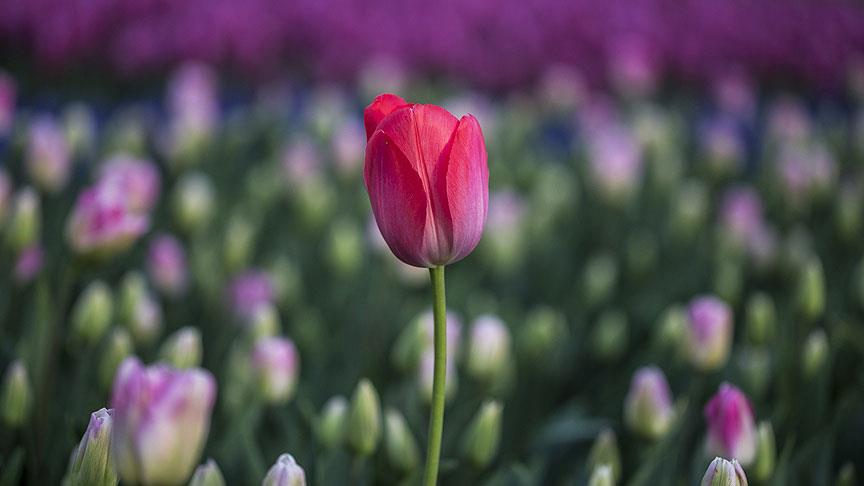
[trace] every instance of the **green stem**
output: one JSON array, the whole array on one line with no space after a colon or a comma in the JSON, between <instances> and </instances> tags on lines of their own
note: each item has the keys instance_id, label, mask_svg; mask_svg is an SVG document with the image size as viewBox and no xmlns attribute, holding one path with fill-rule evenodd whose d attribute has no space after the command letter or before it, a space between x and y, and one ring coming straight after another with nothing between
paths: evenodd
<instances>
[{"instance_id":1,"label":"green stem","mask_svg":"<svg viewBox=\"0 0 864 486\"><path fill-rule=\"evenodd\" d=\"M430 268L430 276L433 293L434 337L434 367L432 401L430 415L424 486L436 486L443 430L445 399L446 357L446 308L444 266Z\"/></svg>"}]
</instances>

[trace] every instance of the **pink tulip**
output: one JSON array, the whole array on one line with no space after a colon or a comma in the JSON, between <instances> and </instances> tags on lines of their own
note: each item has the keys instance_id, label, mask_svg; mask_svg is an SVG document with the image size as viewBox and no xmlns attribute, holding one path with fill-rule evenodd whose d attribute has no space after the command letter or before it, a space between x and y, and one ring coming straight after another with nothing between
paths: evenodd
<instances>
[{"instance_id":1,"label":"pink tulip","mask_svg":"<svg viewBox=\"0 0 864 486\"><path fill-rule=\"evenodd\" d=\"M79 196L71 214L67 230L67 235L73 249L80 253L105 255L126 249L149 228L149 216L132 210L128 201L128 194L108 185L99 184L83 191Z\"/></svg>"},{"instance_id":2,"label":"pink tulip","mask_svg":"<svg viewBox=\"0 0 864 486\"><path fill-rule=\"evenodd\" d=\"M186 288L188 277L186 256L183 246L174 236L167 234L159 234L150 244L148 256L148 273L155 286L160 289L163 293L174 296L182 294Z\"/></svg>"},{"instance_id":3,"label":"pink tulip","mask_svg":"<svg viewBox=\"0 0 864 486\"><path fill-rule=\"evenodd\" d=\"M693 299L688 306L688 321L686 347L691 363L699 370L710 371L720 368L727 362L732 342L733 327L732 312L729 306L719 298L712 296L701 296Z\"/></svg>"},{"instance_id":4,"label":"pink tulip","mask_svg":"<svg viewBox=\"0 0 864 486\"><path fill-rule=\"evenodd\" d=\"M113 187L124 194L130 209L134 211L150 211L155 205L160 195L160 177L157 167L151 162L124 155L119 155L110 158L101 169L98 185Z\"/></svg>"},{"instance_id":5,"label":"pink tulip","mask_svg":"<svg viewBox=\"0 0 864 486\"><path fill-rule=\"evenodd\" d=\"M112 435L112 452L117 471L124 483L148 485L186 483L198 461L208 434L211 414L216 396L216 383L212 374L202 369L176 370L160 364L145 368L137 358L127 358L120 366L115 379L111 404L114 411Z\"/></svg>"},{"instance_id":6,"label":"pink tulip","mask_svg":"<svg viewBox=\"0 0 864 486\"><path fill-rule=\"evenodd\" d=\"M729 459L736 459L746 466L752 463L756 455L757 437L754 413L751 405L744 393L732 384L723 383L713 398L709 401L704 410L705 417L708 422L708 447L710 452Z\"/></svg>"},{"instance_id":7,"label":"pink tulip","mask_svg":"<svg viewBox=\"0 0 864 486\"><path fill-rule=\"evenodd\" d=\"M432 105L408 104L396 95L385 94L377 97L364 111L367 140L364 177L375 219L388 246L399 259L408 264L419 267L435 267L455 262L467 256L479 244L488 211L488 168L484 138L478 122L471 114L459 119L440 107Z\"/></svg>"}]
</instances>

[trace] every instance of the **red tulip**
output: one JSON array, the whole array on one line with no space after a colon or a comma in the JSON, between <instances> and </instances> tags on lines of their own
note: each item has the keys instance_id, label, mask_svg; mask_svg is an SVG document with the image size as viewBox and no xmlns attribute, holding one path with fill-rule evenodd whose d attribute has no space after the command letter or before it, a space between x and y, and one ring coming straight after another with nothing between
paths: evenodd
<instances>
[{"instance_id":1,"label":"red tulip","mask_svg":"<svg viewBox=\"0 0 864 486\"><path fill-rule=\"evenodd\" d=\"M398 96L383 93L365 109L364 115L367 137L364 177L376 222L388 246L399 259L408 264L419 267L442 266L462 259L476 247L481 237L488 210L488 168L484 138L478 122L471 114L458 119L439 106L407 103Z\"/></svg>"}]
</instances>

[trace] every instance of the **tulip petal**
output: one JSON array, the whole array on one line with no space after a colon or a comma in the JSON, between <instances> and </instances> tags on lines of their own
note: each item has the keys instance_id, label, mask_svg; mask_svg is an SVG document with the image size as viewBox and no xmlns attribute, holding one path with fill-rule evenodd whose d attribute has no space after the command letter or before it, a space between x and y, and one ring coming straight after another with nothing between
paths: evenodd
<instances>
[{"instance_id":1,"label":"tulip petal","mask_svg":"<svg viewBox=\"0 0 864 486\"><path fill-rule=\"evenodd\" d=\"M480 240L488 211L488 177L487 154L481 128L474 116L466 115L458 122L448 160L437 169L443 171L444 177L436 176L435 182L434 199L447 202L440 209L436 208L435 221L442 227L445 234L452 235L452 246L449 264L465 257L476 247Z\"/></svg>"},{"instance_id":2,"label":"tulip petal","mask_svg":"<svg viewBox=\"0 0 864 486\"><path fill-rule=\"evenodd\" d=\"M370 140L376 129L383 119L392 112L399 108L408 106L407 102L399 96L391 94L381 94L374 99L372 103L365 108L364 113L364 123L367 137L367 141Z\"/></svg>"},{"instance_id":3,"label":"tulip petal","mask_svg":"<svg viewBox=\"0 0 864 486\"><path fill-rule=\"evenodd\" d=\"M410 265L421 267L430 266L430 262L426 260L427 234L435 231L427 231L427 223L430 219L429 199L420 176L414 166L390 138L387 134L379 130L374 133L367 145L364 173L364 177L373 212L381 234L393 253L401 260Z\"/></svg>"}]
</instances>

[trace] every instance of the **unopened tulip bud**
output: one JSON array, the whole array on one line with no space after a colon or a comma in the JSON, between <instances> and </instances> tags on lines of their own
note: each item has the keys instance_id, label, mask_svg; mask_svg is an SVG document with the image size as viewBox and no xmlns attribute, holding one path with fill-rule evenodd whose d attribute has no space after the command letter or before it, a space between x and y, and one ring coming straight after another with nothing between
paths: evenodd
<instances>
[{"instance_id":1,"label":"unopened tulip bud","mask_svg":"<svg viewBox=\"0 0 864 486\"><path fill-rule=\"evenodd\" d=\"M655 339L659 346L664 349L681 349L683 339L685 335L688 323L688 316L685 308L677 304L669 306L660 316L657 322Z\"/></svg>"},{"instance_id":2,"label":"unopened tulip bud","mask_svg":"<svg viewBox=\"0 0 864 486\"><path fill-rule=\"evenodd\" d=\"M858 484L856 478L856 471L855 466L852 462L848 462L843 465L838 473L836 481L836 486L855 486Z\"/></svg>"},{"instance_id":3,"label":"unopened tulip bud","mask_svg":"<svg viewBox=\"0 0 864 486\"><path fill-rule=\"evenodd\" d=\"M235 316L241 319L245 324L250 319L254 317L256 312L263 306L272 305L274 301L275 291L274 286L269 274L258 270L249 270L234 277L230 283L227 292L227 299Z\"/></svg>"},{"instance_id":4,"label":"unopened tulip bud","mask_svg":"<svg viewBox=\"0 0 864 486\"><path fill-rule=\"evenodd\" d=\"M106 283L98 280L89 284L81 294L73 307L72 314L73 339L77 342L89 347L98 342L110 325L113 317L113 298L111 290Z\"/></svg>"},{"instance_id":5,"label":"unopened tulip bud","mask_svg":"<svg viewBox=\"0 0 864 486\"><path fill-rule=\"evenodd\" d=\"M726 303L714 296L703 296L692 299L688 307L688 322L686 336L684 341L685 349L692 365L700 371L709 371L719 369L727 362L732 342L732 311Z\"/></svg>"},{"instance_id":6,"label":"unopened tulip bud","mask_svg":"<svg viewBox=\"0 0 864 486\"><path fill-rule=\"evenodd\" d=\"M162 312L158 302L147 287L146 281L141 273L133 272L126 275L121 283L120 296L120 318L130 330L136 342L147 344L153 341L161 331L162 323Z\"/></svg>"},{"instance_id":7,"label":"unopened tulip bud","mask_svg":"<svg viewBox=\"0 0 864 486\"><path fill-rule=\"evenodd\" d=\"M2 415L3 422L8 426L14 428L22 426L29 416L31 405L32 393L27 370L23 362L16 360L11 363L6 370L0 391L0 411Z\"/></svg>"},{"instance_id":8,"label":"unopened tulip bud","mask_svg":"<svg viewBox=\"0 0 864 486\"><path fill-rule=\"evenodd\" d=\"M44 250L41 244L37 243L22 250L17 259L13 271L15 282L20 285L25 285L33 281L41 271L45 262Z\"/></svg>"},{"instance_id":9,"label":"unopened tulip bud","mask_svg":"<svg viewBox=\"0 0 864 486\"><path fill-rule=\"evenodd\" d=\"M754 414L750 403L745 395L736 387L727 383L723 383L704 409L704 414L708 424L708 446L709 452L725 457L738 460L743 464L750 465L755 458L757 450L757 437Z\"/></svg>"},{"instance_id":10,"label":"unopened tulip bud","mask_svg":"<svg viewBox=\"0 0 864 486\"><path fill-rule=\"evenodd\" d=\"M603 362L609 363L615 361L621 357L628 347L629 333L629 326L627 317L623 312L616 310L610 310L603 313L596 321L592 333L592 337L593 347L596 358Z\"/></svg>"},{"instance_id":11,"label":"unopened tulip bud","mask_svg":"<svg viewBox=\"0 0 864 486\"><path fill-rule=\"evenodd\" d=\"M332 269L339 275L351 275L356 271L362 262L363 256L363 234L355 221L346 219L341 219L334 222L331 226L327 244L327 260Z\"/></svg>"},{"instance_id":12,"label":"unopened tulip bud","mask_svg":"<svg viewBox=\"0 0 864 486\"><path fill-rule=\"evenodd\" d=\"M258 382L258 390L265 402L272 404L279 404L284 403L291 399L295 390L299 374L300 358L294 343L289 339L281 337L261 338L255 345L252 352L252 366Z\"/></svg>"},{"instance_id":13,"label":"unopened tulip bud","mask_svg":"<svg viewBox=\"0 0 864 486\"><path fill-rule=\"evenodd\" d=\"M586 304L590 306L594 306L607 301L613 292L617 282L618 276L618 266L613 256L604 254L591 258L586 264L583 276L583 285Z\"/></svg>"},{"instance_id":14,"label":"unopened tulip bud","mask_svg":"<svg viewBox=\"0 0 864 486\"><path fill-rule=\"evenodd\" d=\"M248 325L253 341L257 341L264 338L274 337L279 334L281 327L281 322L278 311L273 304L266 303L260 306L254 312L250 320Z\"/></svg>"},{"instance_id":15,"label":"unopened tulip bud","mask_svg":"<svg viewBox=\"0 0 864 486\"><path fill-rule=\"evenodd\" d=\"M398 410L392 409L388 409L385 413L385 435L384 446L389 463L396 469L401 472L406 473L413 471L418 465L420 460L419 450L415 439L408 426L404 417Z\"/></svg>"},{"instance_id":16,"label":"unopened tulip bud","mask_svg":"<svg viewBox=\"0 0 864 486\"><path fill-rule=\"evenodd\" d=\"M603 464L593 470L589 479L588 486L615 486L615 483L611 466Z\"/></svg>"},{"instance_id":17,"label":"unopened tulip bud","mask_svg":"<svg viewBox=\"0 0 864 486\"><path fill-rule=\"evenodd\" d=\"M621 476L622 472L622 465L620 453L618 448L616 434L610 429L604 429L597 437L589 453L588 460L588 464L589 470L594 470L605 465L611 469L613 484L617 483Z\"/></svg>"},{"instance_id":18,"label":"unopened tulip bud","mask_svg":"<svg viewBox=\"0 0 864 486\"><path fill-rule=\"evenodd\" d=\"M719 264L714 275L713 287L718 297L729 303L734 304L739 300L744 282L743 275L743 268L741 264L733 259L724 259Z\"/></svg>"},{"instance_id":19,"label":"unopened tulip bud","mask_svg":"<svg viewBox=\"0 0 864 486\"><path fill-rule=\"evenodd\" d=\"M764 482L769 480L774 472L776 457L776 449L774 433L770 422L764 421L759 424L757 429L758 441L756 461L753 467L753 476L759 481Z\"/></svg>"},{"instance_id":20,"label":"unopened tulip bud","mask_svg":"<svg viewBox=\"0 0 864 486\"><path fill-rule=\"evenodd\" d=\"M711 462L702 480L701 486L748 486L748 482L745 474L739 462L733 459L731 461L718 457Z\"/></svg>"},{"instance_id":21,"label":"unopened tulip bud","mask_svg":"<svg viewBox=\"0 0 864 486\"><path fill-rule=\"evenodd\" d=\"M655 439L665 435L671 426L674 415L674 411L670 389L665 376L659 368L652 366L641 368L634 374L624 407L625 413L625 421L631 429L648 438Z\"/></svg>"},{"instance_id":22,"label":"unopened tulip bud","mask_svg":"<svg viewBox=\"0 0 864 486\"><path fill-rule=\"evenodd\" d=\"M347 425L347 443L359 456L369 456L373 454L378 446L382 431L380 402L377 392L371 382L364 378L358 384L353 395Z\"/></svg>"},{"instance_id":23,"label":"unopened tulip bud","mask_svg":"<svg viewBox=\"0 0 864 486\"><path fill-rule=\"evenodd\" d=\"M463 450L465 458L478 468L484 468L490 464L497 454L500 443L502 414L503 408L501 403L497 401L488 401L483 403L477 414L469 425L464 439Z\"/></svg>"},{"instance_id":24,"label":"unopened tulip bud","mask_svg":"<svg viewBox=\"0 0 864 486\"><path fill-rule=\"evenodd\" d=\"M566 319L563 314L549 307L540 307L529 314L524 324L520 327L517 339L518 348L521 354L527 359L523 360L529 364L535 364L541 367L545 365L552 364L559 355L567 338L568 330Z\"/></svg>"},{"instance_id":25,"label":"unopened tulip bud","mask_svg":"<svg viewBox=\"0 0 864 486\"><path fill-rule=\"evenodd\" d=\"M147 259L147 269L150 279L155 287L165 295L174 296L179 296L185 291L188 283L188 274L186 254L182 244L175 237L168 234L162 234L157 236L151 241Z\"/></svg>"},{"instance_id":26,"label":"unopened tulip bud","mask_svg":"<svg viewBox=\"0 0 864 486\"><path fill-rule=\"evenodd\" d=\"M192 327L183 327L167 338L160 349L159 353L160 361L164 362L178 369L194 368L200 365L202 357L202 339L200 331L196 328Z\"/></svg>"},{"instance_id":27,"label":"unopened tulip bud","mask_svg":"<svg viewBox=\"0 0 864 486\"><path fill-rule=\"evenodd\" d=\"M225 235L223 241L223 257L226 268L231 272L235 271L246 266L254 249L256 233L256 228L247 216L237 214L229 219L225 229Z\"/></svg>"},{"instance_id":28,"label":"unopened tulip bud","mask_svg":"<svg viewBox=\"0 0 864 486\"><path fill-rule=\"evenodd\" d=\"M110 448L113 410L101 409L92 413L86 432L73 453L67 478L70 486L116 486L118 482L117 474L111 457Z\"/></svg>"},{"instance_id":29,"label":"unopened tulip bud","mask_svg":"<svg viewBox=\"0 0 864 486\"><path fill-rule=\"evenodd\" d=\"M823 315L825 304L825 281L823 267L818 257L811 257L804 265L799 275L797 294L797 300L798 308L803 318L810 322L814 321Z\"/></svg>"},{"instance_id":30,"label":"unopened tulip bud","mask_svg":"<svg viewBox=\"0 0 864 486\"><path fill-rule=\"evenodd\" d=\"M97 129L94 111L86 104L81 102L77 102L70 105L64 110L63 117L64 133L72 156L88 157L92 155Z\"/></svg>"},{"instance_id":31,"label":"unopened tulip bud","mask_svg":"<svg viewBox=\"0 0 864 486\"><path fill-rule=\"evenodd\" d=\"M132 338L127 329L122 327L114 327L106 340L106 344L99 365L99 381L102 387L106 389L110 389L119 366L125 359L131 355L134 350Z\"/></svg>"},{"instance_id":32,"label":"unopened tulip bud","mask_svg":"<svg viewBox=\"0 0 864 486\"><path fill-rule=\"evenodd\" d=\"M43 115L33 121L29 127L26 163L30 178L37 186L49 193L57 193L65 187L69 179L72 166L72 159L70 149L61 126L52 117Z\"/></svg>"},{"instance_id":33,"label":"unopened tulip bud","mask_svg":"<svg viewBox=\"0 0 864 486\"><path fill-rule=\"evenodd\" d=\"M10 219L6 228L6 234L9 244L13 250L19 251L37 242L41 234L41 206L38 194L30 187L24 187L15 194L12 204L12 210Z\"/></svg>"},{"instance_id":34,"label":"unopened tulip bud","mask_svg":"<svg viewBox=\"0 0 864 486\"><path fill-rule=\"evenodd\" d=\"M490 383L500 376L510 364L511 356L511 339L509 331L506 325L500 318L490 315L485 315L477 318L472 327L469 345L467 349L467 370L469 374L478 380Z\"/></svg>"},{"instance_id":35,"label":"unopened tulip bud","mask_svg":"<svg viewBox=\"0 0 864 486\"><path fill-rule=\"evenodd\" d=\"M209 178L201 173L192 173L184 176L176 185L173 196L173 214L181 228L190 233L195 233L207 226L212 216L214 206L215 193Z\"/></svg>"},{"instance_id":36,"label":"unopened tulip bud","mask_svg":"<svg viewBox=\"0 0 864 486\"><path fill-rule=\"evenodd\" d=\"M746 331L748 340L752 343L758 345L763 345L770 341L773 336L776 323L776 309L773 301L769 295L760 292L753 295L749 300L747 304L746 317Z\"/></svg>"},{"instance_id":37,"label":"unopened tulip bud","mask_svg":"<svg viewBox=\"0 0 864 486\"><path fill-rule=\"evenodd\" d=\"M189 484L189 486L225 486L226 483L223 475L217 464L212 458L210 458L203 464L198 466L195 471Z\"/></svg>"},{"instance_id":38,"label":"unopened tulip bud","mask_svg":"<svg viewBox=\"0 0 864 486\"><path fill-rule=\"evenodd\" d=\"M202 369L176 370L159 364L146 369L136 358L128 358L121 365L114 383L111 402L114 412L112 440L112 453L118 473L124 483L146 485L168 485L181 484L188 480L199 458L208 434L212 409L216 398L216 382L212 374Z\"/></svg>"},{"instance_id":39,"label":"unopened tulip bud","mask_svg":"<svg viewBox=\"0 0 864 486\"><path fill-rule=\"evenodd\" d=\"M261 486L306 486L305 473L303 469L297 463L293 456L287 453L279 456L276 463L271 467L263 481Z\"/></svg>"},{"instance_id":40,"label":"unopened tulip bud","mask_svg":"<svg viewBox=\"0 0 864 486\"><path fill-rule=\"evenodd\" d=\"M318 424L317 435L319 440L325 449L332 450L340 446L343 442L349 403L343 396L334 396L325 403Z\"/></svg>"},{"instance_id":41,"label":"unopened tulip bud","mask_svg":"<svg viewBox=\"0 0 864 486\"><path fill-rule=\"evenodd\" d=\"M803 346L802 369L805 378L811 379L818 375L823 368L827 360L830 350L827 336L824 330L820 329L815 329L806 339Z\"/></svg>"}]
</instances>

